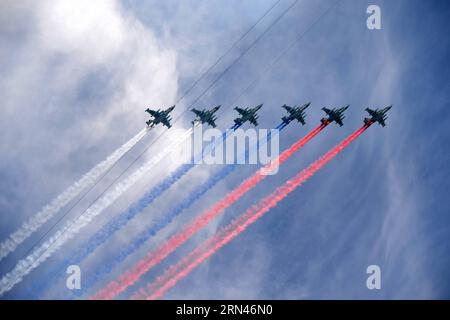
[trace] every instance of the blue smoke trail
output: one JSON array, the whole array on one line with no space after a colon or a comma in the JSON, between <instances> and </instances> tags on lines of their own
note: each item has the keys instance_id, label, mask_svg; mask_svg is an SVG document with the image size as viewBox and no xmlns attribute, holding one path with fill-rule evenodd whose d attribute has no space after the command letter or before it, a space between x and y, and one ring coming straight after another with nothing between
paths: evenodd
<instances>
[{"instance_id":1,"label":"blue smoke trail","mask_svg":"<svg viewBox=\"0 0 450 320\"><path fill-rule=\"evenodd\" d=\"M204 195L209 190L235 170L238 165L236 163L225 167L192 192L181 202L175 207L165 214L155 223L149 228L143 231L126 247L121 250L118 255L109 261L103 261L100 267L96 268L94 273L86 277L83 281L82 290L78 290L74 293L78 298L82 295L103 277L110 273L115 267L121 263L130 255L143 245L148 239L156 235L161 230L169 224L184 210L188 208ZM263 146L271 140L272 136L270 130L266 138L259 146L259 147ZM277 133L286 127L287 124L283 123L276 127ZM246 150L245 154L245 158L247 158L250 150Z\"/></svg>"},{"instance_id":2,"label":"blue smoke trail","mask_svg":"<svg viewBox=\"0 0 450 320\"><path fill-rule=\"evenodd\" d=\"M174 172L153 188L138 200L128 207L128 209L115 217L105 225L85 243L79 247L75 254L63 260L48 272L47 271L46 276L40 278L41 280L33 286L32 290L35 297L39 296L46 288L56 280L55 275L60 276L64 275L64 270L70 265L78 265L92 253L101 245L107 241L113 234L127 224L131 220L140 213L154 201L165 191L186 174L194 167L203 156L212 152L226 140L230 134L234 132L239 126L234 125L231 129L224 132L221 138L209 144L198 154L194 156L189 164L183 164Z\"/></svg>"}]
</instances>

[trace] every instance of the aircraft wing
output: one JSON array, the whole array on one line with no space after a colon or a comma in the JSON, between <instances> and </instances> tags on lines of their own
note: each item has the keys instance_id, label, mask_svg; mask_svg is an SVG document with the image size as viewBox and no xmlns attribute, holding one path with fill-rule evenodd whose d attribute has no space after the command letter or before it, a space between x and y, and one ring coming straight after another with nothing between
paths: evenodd
<instances>
[{"instance_id":1,"label":"aircraft wing","mask_svg":"<svg viewBox=\"0 0 450 320\"><path fill-rule=\"evenodd\" d=\"M330 114L331 110L325 107L321 109L327 114Z\"/></svg>"},{"instance_id":2,"label":"aircraft wing","mask_svg":"<svg viewBox=\"0 0 450 320\"><path fill-rule=\"evenodd\" d=\"M168 119L166 118L162 119L161 121L166 127L171 128L171 125Z\"/></svg>"},{"instance_id":3,"label":"aircraft wing","mask_svg":"<svg viewBox=\"0 0 450 320\"><path fill-rule=\"evenodd\" d=\"M241 108L237 107L235 109L239 114L244 115L248 112L247 111Z\"/></svg>"},{"instance_id":4,"label":"aircraft wing","mask_svg":"<svg viewBox=\"0 0 450 320\"><path fill-rule=\"evenodd\" d=\"M154 110L147 109L146 112L148 112L151 116L156 117L159 113L158 111L154 111Z\"/></svg>"},{"instance_id":5,"label":"aircraft wing","mask_svg":"<svg viewBox=\"0 0 450 320\"><path fill-rule=\"evenodd\" d=\"M203 112L198 110L194 108L193 110L192 108L192 112L198 116L200 116L204 113Z\"/></svg>"},{"instance_id":6,"label":"aircraft wing","mask_svg":"<svg viewBox=\"0 0 450 320\"><path fill-rule=\"evenodd\" d=\"M366 110L372 117L376 115L376 112L373 110L369 108L366 108Z\"/></svg>"},{"instance_id":7,"label":"aircraft wing","mask_svg":"<svg viewBox=\"0 0 450 320\"><path fill-rule=\"evenodd\" d=\"M256 119L254 118L256 117L252 117L249 119L249 123L250 121L254 126L258 126L258 123Z\"/></svg>"},{"instance_id":8,"label":"aircraft wing","mask_svg":"<svg viewBox=\"0 0 450 320\"><path fill-rule=\"evenodd\" d=\"M341 118L337 118L336 116L335 120L337 124L338 123L339 126L343 126L343 123Z\"/></svg>"},{"instance_id":9,"label":"aircraft wing","mask_svg":"<svg viewBox=\"0 0 450 320\"><path fill-rule=\"evenodd\" d=\"M379 119L379 121L378 121L381 125L382 126L384 127L386 125L384 119Z\"/></svg>"},{"instance_id":10,"label":"aircraft wing","mask_svg":"<svg viewBox=\"0 0 450 320\"><path fill-rule=\"evenodd\" d=\"M305 125L305 121L303 117L298 117L297 120L303 125Z\"/></svg>"},{"instance_id":11,"label":"aircraft wing","mask_svg":"<svg viewBox=\"0 0 450 320\"><path fill-rule=\"evenodd\" d=\"M291 113L293 109L290 107L286 105L283 105L283 108L290 113Z\"/></svg>"},{"instance_id":12,"label":"aircraft wing","mask_svg":"<svg viewBox=\"0 0 450 320\"><path fill-rule=\"evenodd\" d=\"M208 124L214 128L216 127L216 125L214 121L215 120L210 120L212 119L208 120Z\"/></svg>"}]
</instances>

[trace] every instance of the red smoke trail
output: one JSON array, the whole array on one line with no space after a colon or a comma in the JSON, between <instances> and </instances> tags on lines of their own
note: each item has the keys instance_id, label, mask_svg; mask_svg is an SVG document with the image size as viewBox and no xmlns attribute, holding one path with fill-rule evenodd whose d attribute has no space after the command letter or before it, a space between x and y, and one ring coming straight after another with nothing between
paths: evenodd
<instances>
[{"instance_id":1,"label":"red smoke trail","mask_svg":"<svg viewBox=\"0 0 450 320\"><path fill-rule=\"evenodd\" d=\"M273 161L258 171L251 177L246 180L235 189L229 193L212 207L206 211L183 229L165 242L154 251L149 253L146 257L141 260L130 270L121 275L117 280L111 282L90 299L111 299L121 293L136 282L144 274L151 268L160 262L201 229L255 186L266 176L265 172L269 170L276 164L280 165L326 127L327 123L321 124L286 150Z\"/></svg>"},{"instance_id":2,"label":"red smoke trail","mask_svg":"<svg viewBox=\"0 0 450 320\"><path fill-rule=\"evenodd\" d=\"M227 226L223 228L214 236L198 247L179 262L171 267L161 276L157 278L154 282L147 286L147 290L143 289L139 290L132 298L139 299L156 299L161 297L167 290L176 285L179 280L187 276L191 271L242 232L249 226L255 222L294 190L301 185L311 177L365 131L372 124L370 123L361 127L324 155L294 177L278 188L271 194L249 209L242 215L234 220Z\"/></svg>"}]
</instances>

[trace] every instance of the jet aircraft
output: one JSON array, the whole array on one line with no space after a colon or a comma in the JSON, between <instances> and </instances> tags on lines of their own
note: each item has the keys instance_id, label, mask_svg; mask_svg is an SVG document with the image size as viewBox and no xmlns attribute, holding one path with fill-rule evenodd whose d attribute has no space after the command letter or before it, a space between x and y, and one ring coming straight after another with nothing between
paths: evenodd
<instances>
[{"instance_id":1,"label":"jet aircraft","mask_svg":"<svg viewBox=\"0 0 450 320\"><path fill-rule=\"evenodd\" d=\"M386 108L373 110L369 108L364 109L370 114L371 118L365 118L364 121L365 124L371 124L377 122L382 126L385 127L385 121L387 117L386 113L391 109L392 105L387 107Z\"/></svg>"},{"instance_id":2,"label":"jet aircraft","mask_svg":"<svg viewBox=\"0 0 450 320\"><path fill-rule=\"evenodd\" d=\"M339 126L343 126L343 122L342 122L345 117L343 112L350 106L346 106L341 108L335 108L331 109L331 110L325 107L321 109L327 114L328 118L322 118L321 121L323 124L327 124L332 122L336 122Z\"/></svg>"},{"instance_id":3,"label":"jet aircraft","mask_svg":"<svg viewBox=\"0 0 450 320\"><path fill-rule=\"evenodd\" d=\"M307 103L301 107L292 107L285 105L281 106L290 114L288 116L282 117L283 123L288 124L295 119L303 125L305 125L305 119L306 115L304 111L309 107L311 103Z\"/></svg>"},{"instance_id":4,"label":"jet aircraft","mask_svg":"<svg viewBox=\"0 0 450 320\"><path fill-rule=\"evenodd\" d=\"M253 108L247 108L243 109L238 107L233 108L240 114L240 117L235 119L234 122L235 122L235 126L239 126L243 124L248 121L254 125L255 126L259 125L257 121L258 117L257 112L262 106L262 104L259 105Z\"/></svg>"},{"instance_id":5,"label":"jet aircraft","mask_svg":"<svg viewBox=\"0 0 450 320\"><path fill-rule=\"evenodd\" d=\"M176 106L173 106L165 110L159 110L161 109L156 110L146 109L145 112L149 113L153 118L146 122L147 126L151 128L160 123L161 123L167 127L167 128L171 128L171 124L170 121L172 120L169 114L170 114L175 107Z\"/></svg>"},{"instance_id":6,"label":"jet aircraft","mask_svg":"<svg viewBox=\"0 0 450 320\"><path fill-rule=\"evenodd\" d=\"M198 110L194 108L191 111L196 114L197 118L193 122L192 120L192 124L195 124L195 122L206 123L210 125L214 128L216 127L215 120L216 122L217 118L214 114L218 111L221 106L219 105L210 110L202 109L204 110Z\"/></svg>"}]
</instances>

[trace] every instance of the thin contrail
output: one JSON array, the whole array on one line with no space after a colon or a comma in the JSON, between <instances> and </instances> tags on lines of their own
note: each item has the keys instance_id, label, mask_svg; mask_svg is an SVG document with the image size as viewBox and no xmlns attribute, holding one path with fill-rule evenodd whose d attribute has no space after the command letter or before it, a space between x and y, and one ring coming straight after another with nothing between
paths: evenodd
<instances>
[{"instance_id":1,"label":"thin contrail","mask_svg":"<svg viewBox=\"0 0 450 320\"><path fill-rule=\"evenodd\" d=\"M257 171L256 173L246 180L211 207L204 212L181 230L159 246L155 250L148 253L146 257L137 262L132 268L121 275L118 279L111 282L92 297L92 299L112 299L121 293L140 279L139 278L164 259L220 214L265 178L267 172L273 170L274 165L280 165L288 159L297 151L326 127L327 123L319 125L304 137L300 139L270 163Z\"/></svg>"},{"instance_id":2,"label":"thin contrail","mask_svg":"<svg viewBox=\"0 0 450 320\"><path fill-rule=\"evenodd\" d=\"M301 171L294 177L278 188L272 193L250 208L243 214L235 219L229 224L218 231L218 233L197 247L190 253L175 264L168 268L164 274L151 283L145 288L140 289L136 293L132 295L132 299L147 299L151 300L160 298L171 288L176 285L178 281L189 275L192 270L215 253L254 223L293 191L305 182L349 145L365 131L371 124L366 124L357 130L328 152L305 169Z\"/></svg>"},{"instance_id":3,"label":"thin contrail","mask_svg":"<svg viewBox=\"0 0 450 320\"><path fill-rule=\"evenodd\" d=\"M144 129L124 144L118 149L84 175L77 181L60 194L33 216L23 223L21 227L14 232L4 241L0 245L0 261L13 251L60 210L79 195L84 190L95 184L97 180L125 154L144 137L148 129Z\"/></svg>"},{"instance_id":4,"label":"thin contrail","mask_svg":"<svg viewBox=\"0 0 450 320\"><path fill-rule=\"evenodd\" d=\"M114 187L115 188L102 196L94 205L90 207L80 216L75 219L66 222L63 227L26 257L18 262L12 271L3 276L0 282L0 296L9 290L16 284L20 282L22 278L47 259L65 243L75 235L92 220L130 188L158 163L165 157L178 148L184 140L191 136L193 130L191 127L182 134L166 148L148 161L125 179Z\"/></svg>"}]
</instances>

